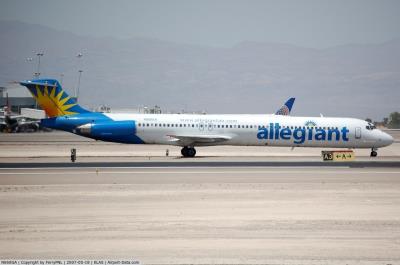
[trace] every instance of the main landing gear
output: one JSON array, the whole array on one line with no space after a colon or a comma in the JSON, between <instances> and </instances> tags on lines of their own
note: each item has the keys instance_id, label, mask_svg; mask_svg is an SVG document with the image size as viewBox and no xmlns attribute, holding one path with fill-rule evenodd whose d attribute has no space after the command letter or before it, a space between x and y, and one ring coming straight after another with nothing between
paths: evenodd
<instances>
[{"instance_id":1,"label":"main landing gear","mask_svg":"<svg viewBox=\"0 0 400 265\"><path fill-rule=\"evenodd\" d=\"M376 157L377 155L377 149L376 148L372 148L371 150L370 157Z\"/></svg>"},{"instance_id":2,"label":"main landing gear","mask_svg":"<svg viewBox=\"0 0 400 265\"><path fill-rule=\"evenodd\" d=\"M194 157L196 155L196 151L195 148L191 147L188 147L186 146L181 149L181 153L183 157Z\"/></svg>"}]
</instances>

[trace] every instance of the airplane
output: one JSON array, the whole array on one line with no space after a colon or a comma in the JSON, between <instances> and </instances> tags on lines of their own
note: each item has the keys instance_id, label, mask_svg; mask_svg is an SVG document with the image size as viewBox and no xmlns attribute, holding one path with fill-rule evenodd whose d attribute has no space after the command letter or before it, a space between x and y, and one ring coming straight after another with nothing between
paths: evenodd
<instances>
[{"instance_id":1,"label":"airplane","mask_svg":"<svg viewBox=\"0 0 400 265\"><path fill-rule=\"evenodd\" d=\"M0 110L0 132L7 132L11 133L18 132L34 132L39 130L40 128L39 121L37 120L31 119L22 115L20 115L14 114L9 111L11 109L7 106L5 106L1 112Z\"/></svg>"},{"instance_id":2,"label":"airplane","mask_svg":"<svg viewBox=\"0 0 400 265\"><path fill-rule=\"evenodd\" d=\"M135 114L91 112L83 108L63 90L59 82L54 79L36 79L20 82L21 85L26 86L38 103L49 117L41 120L41 126L69 132L97 140L120 143L135 144L152 144L173 145L182 147L181 151L182 157L193 157L197 154L195 147L200 146L228 145L245 146L276 146L299 147L350 148L371 148L371 157L376 157L378 148L387 146L393 143L393 137L378 129L374 125L363 120L352 118L311 117L296 117L287 115L265 114L214 114L206 115L184 114ZM289 111L281 111L289 114L292 105L287 106Z\"/></svg>"},{"instance_id":3,"label":"airplane","mask_svg":"<svg viewBox=\"0 0 400 265\"><path fill-rule=\"evenodd\" d=\"M35 132L39 130L40 128L39 122L34 120L30 120L30 119L20 115L14 116L6 115L5 118L6 127L6 131L11 132Z\"/></svg>"}]
</instances>

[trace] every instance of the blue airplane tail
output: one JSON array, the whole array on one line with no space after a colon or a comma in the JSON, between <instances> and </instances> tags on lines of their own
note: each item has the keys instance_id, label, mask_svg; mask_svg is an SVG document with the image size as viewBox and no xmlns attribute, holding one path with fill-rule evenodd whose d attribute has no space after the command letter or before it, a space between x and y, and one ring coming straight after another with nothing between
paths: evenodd
<instances>
[{"instance_id":1,"label":"blue airplane tail","mask_svg":"<svg viewBox=\"0 0 400 265\"><path fill-rule=\"evenodd\" d=\"M277 110L275 114L278 115L290 115L291 110L293 106L295 99L296 98L290 98L290 99L286 101L286 102L281 108Z\"/></svg>"},{"instance_id":2,"label":"blue airplane tail","mask_svg":"<svg viewBox=\"0 0 400 265\"><path fill-rule=\"evenodd\" d=\"M79 106L74 98L70 97L62 88L60 83L54 79L35 79L33 80L21 81L20 84L28 88L34 98L41 107L50 118L55 117L67 115L71 115L85 113L89 113L89 111Z\"/></svg>"}]
</instances>

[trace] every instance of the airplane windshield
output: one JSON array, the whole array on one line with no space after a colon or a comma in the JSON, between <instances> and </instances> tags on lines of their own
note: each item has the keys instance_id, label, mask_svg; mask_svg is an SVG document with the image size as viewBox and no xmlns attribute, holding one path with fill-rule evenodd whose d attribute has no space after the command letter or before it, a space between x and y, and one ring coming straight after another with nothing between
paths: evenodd
<instances>
[{"instance_id":1,"label":"airplane windshield","mask_svg":"<svg viewBox=\"0 0 400 265\"><path fill-rule=\"evenodd\" d=\"M371 130L377 129L375 128L377 127L373 124L369 123L366 127L366 129Z\"/></svg>"}]
</instances>

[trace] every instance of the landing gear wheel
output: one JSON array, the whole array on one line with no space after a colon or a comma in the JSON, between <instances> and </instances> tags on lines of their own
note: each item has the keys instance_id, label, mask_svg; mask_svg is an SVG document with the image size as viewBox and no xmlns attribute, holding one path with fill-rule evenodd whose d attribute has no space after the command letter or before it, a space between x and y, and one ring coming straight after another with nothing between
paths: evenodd
<instances>
[{"instance_id":1,"label":"landing gear wheel","mask_svg":"<svg viewBox=\"0 0 400 265\"><path fill-rule=\"evenodd\" d=\"M194 157L196 154L196 150L194 148L190 147L184 147L181 149L181 153L183 157Z\"/></svg>"},{"instance_id":2,"label":"landing gear wheel","mask_svg":"<svg viewBox=\"0 0 400 265\"><path fill-rule=\"evenodd\" d=\"M187 157L188 156L187 153L188 147L184 147L181 149L181 153L183 157Z\"/></svg>"},{"instance_id":3,"label":"landing gear wheel","mask_svg":"<svg viewBox=\"0 0 400 265\"><path fill-rule=\"evenodd\" d=\"M188 153L188 157L194 157L196 154L196 150L193 148L188 148L188 152L186 153Z\"/></svg>"},{"instance_id":4,"label":"landing gear wheel","mask_svg":"<svg viewBox=\"0 0 400 265\"><path fill-rule=\"evenodd\" d=\"M371 150L370 157L376 157L377 155L377 148L372 148Z\"/></svg>"}]
</instances>

